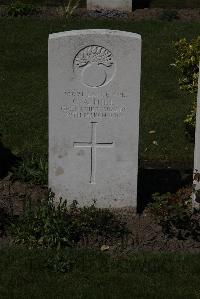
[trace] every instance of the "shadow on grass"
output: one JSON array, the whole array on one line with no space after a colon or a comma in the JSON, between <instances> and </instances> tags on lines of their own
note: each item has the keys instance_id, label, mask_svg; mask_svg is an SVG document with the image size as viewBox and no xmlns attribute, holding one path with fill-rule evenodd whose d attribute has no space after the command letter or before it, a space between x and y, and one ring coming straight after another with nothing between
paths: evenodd
<instances>
[{"instance_id":1,"label":"shadow on grass","mask_svg":"<svg viewBox=\"0 0 200 299\"><path fill-rule=\"evenodd\" d=\"M9 149L4 146L1 140L2 136L0 133L0 179L4 178L8 173L10 169L14 166L15 166L19 159L13 154L12 153Z\"/></svg>"},{"instance_id":2,"label":"shadow on grass","mask_svg":"<svg viewBox=\"0 0 200 299\"><path fill-rule=\"evenodd\" d=\"M152 194L157 193L163 194L168 192L173 193L177 192L181 188L188 185L192 184L193 171L189 169L189 170L182 171L175 169L149 169L139 168L138 173L138 189L137 212L142 213L147 205L152 201Z\"/></svg>"}]
</instances>

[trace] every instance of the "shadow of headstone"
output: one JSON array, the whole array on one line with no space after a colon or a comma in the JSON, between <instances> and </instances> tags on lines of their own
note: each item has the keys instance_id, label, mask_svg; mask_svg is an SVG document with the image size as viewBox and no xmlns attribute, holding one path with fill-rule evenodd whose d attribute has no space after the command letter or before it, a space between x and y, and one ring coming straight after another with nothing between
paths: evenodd
<instances>
[{"instance_id":1,"label":"shadow of headstone","mask_svg":"<svg viewBox=\"0 0 200 299\"><path fill-rule=\"evenodd\" d=\"M138 9L142 9L151 7L150 6L150 4L151 0L132 0L132 6L133 10Z\"/></svg>"},{"instance_id":2,"label":"shadow of headstone","mask_svg":"<svg viewBox=\"0 0 200 299\"><path fill-rule=\"evenodd\" d=\"M12 153L9 149L4 146L1 140L1 133L0 136L0 179L4 178L8 173L11 168L17 163L19 159L13 154Z\"/></svg>"},{"instance_id":3,"label":"shadow of headstone","mask_svg":"<svg viewBox=\"0 0 200 299\"><path fill-rule=\"evenodd\" d=\"M152 194L157 193L163 194L168 192L173 193L177 192L181 188L187 185L192 184L192 170L181 174L181 171L176 169L146 169L140 168L138 171L138 189L137 212L142 213L147 205L152 201Z\"/></svg>"}]
</instances>

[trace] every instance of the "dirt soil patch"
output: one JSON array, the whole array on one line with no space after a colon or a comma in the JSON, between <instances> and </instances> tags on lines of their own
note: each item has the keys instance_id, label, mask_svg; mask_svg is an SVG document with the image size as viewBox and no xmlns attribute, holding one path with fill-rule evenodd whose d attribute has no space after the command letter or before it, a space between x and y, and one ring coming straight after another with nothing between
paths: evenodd
<instances>
[{"instance_id":1,"label":"dirt soil patch","mask_svg":"<svg viewBox=\"0 0 200 299\"><path fill-rule=\"evenodd\" d=\"M163 9L155 8L153 9L140 9L136 10L133 14L133 19L138 19L136 20L145 19L160 19L164 12L169 11L167 12L173 11L177 11L177 19L181 21L199 21L200 19L200 9L174 9L168 10L170 9Z\"/></svg>"},{"instance_id":2,"label":"dirt soil patch","mask_svg":"<svg viewBox=\"0 0 200 299\"><path fill-rule=\"evenodd\" d=\"M78 245L81 247L86 247L99 248L103 245L108 245L111 252L121 251L121 252L126 253L134 251L172 251L195 252L200 252L200 242L196 241L192 239L182 240L175 238L170 238L166 235L164 233L161 226L156 223L147 208L141 215L137 214L133 208L129 208L125 209L118 209L114 211L121 220L126 223L131 233L122 239L113 238L108 240L100 236L91 236L81 241ZM48 189L47 186L43 186L35 185L18 181L12 181L9 176L0 181L0 244L5 243L8 238L6 231L6 220L10 215L19 216L23 211L26 198L30 198L33 204L38 203L41 199L46 197L48 193ZM199 217L198 221L200 221L200 217Z\"/></svg>"},{"instance_id":3,"label":"dirt soil patch","mask_svg":"<svg viewBox=\"0 0 200 299\"><path fill-rule=\"evenodd\" d=\"M30 201L34 204L35 204L43 198L47 196L48 192L48 190L47 186L34 185L34 184L17 181L13 181L10 176L7 176L7 177L1 180L0 181L0 208L5 210L9 215L19 215L23 212L25 200L30 199Z\"/></svg>"},{"instance_id":4,"label":"dirt soil patch","mask_svg":"<svg viewBox=\"0 0 200 299\"><path fill-rule=\"evenodd\" d=\"M163 17L163 14L167 13L169 15L175 11L176 13L176 19L182 21L200 21L200 8L191 9L193 8L176 9L151 8L137 9L130 13L117 11L118 10L102 10L88 11L84 8L76 9L72 16L72 17L77 18L75 17L82 18L111 18L126 19L135 21L140 20L152 20L165 19L166 16ZM58 17L63 15L63 11L62 7L47 7L43 6L38 8L37 17ZM0 5L0 17L6 17L6 5Z\"/></svg>"}]
</instances>

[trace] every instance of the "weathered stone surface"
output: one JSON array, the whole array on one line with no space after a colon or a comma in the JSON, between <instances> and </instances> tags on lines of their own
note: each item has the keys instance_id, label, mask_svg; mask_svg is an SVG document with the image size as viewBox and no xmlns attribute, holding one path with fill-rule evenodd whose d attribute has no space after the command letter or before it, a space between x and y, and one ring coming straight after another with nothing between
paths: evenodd
<instances>
[{"instance_id":1,"label":"weathered stone surface","mask_svg":"<svg viewBox=\"0 0 200 299\"><path fill-rule=\"evenodd\" d=\"M104 30L91 30L71 31L49 35L49 186L55 193L57 198L61 197L71 202L76 199L81 206L92 204L95 199L97 207L118 207L136 206L137 188L139 121L140 85L141 59L141 39L139 35L127 32Z\"/></svg>"},{"instance_id":2,"label":"weathered stone surface","mask_svg":"<svg viewBox=\"0 0 200 299\"><path fill-rule=\"evenodd\" d=\"M193 194L193 207L199 209L200 207L200 77L199 75L198 90L197 105L196 122L195 141L194 163L194 185L195 191ZM199 189L199 193L198 191Z\"/></svg>"},{"instance_id":3,"label":"weathered stone surface","mask_svg":"<svg viewBox=\"0 0 200 299\"><path fill-rule=\"evenodd\" d=\"M87 8L88 10L101 9L114 9L128 11L132 11L132 0L109 0L111 1L105 0L87 0Z\"/></svg>"}]
</instances>

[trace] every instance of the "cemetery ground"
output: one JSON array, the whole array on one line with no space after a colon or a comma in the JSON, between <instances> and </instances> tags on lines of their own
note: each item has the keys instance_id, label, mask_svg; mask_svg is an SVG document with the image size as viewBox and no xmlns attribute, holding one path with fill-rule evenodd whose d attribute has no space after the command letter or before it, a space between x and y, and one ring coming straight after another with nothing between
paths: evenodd
<instances>
[{"instance_id":1,"label":"cemetery ground","mask_svg":"<svg viewBox=\"0 0 200 299\"><path fill-rule=\"evenodd\" d=\"M199 8L200 6L199 1L197 0L167 0L169 1L161 0L149 0L143 1L133 0L133 7L148 7L152 8L154 7L158 8L158 7L171 9L172 8ZM56 6L61 5L66 2L62 0L26 0L25 3L48 6ZM86 7L86 0L80 0L80 6L82 7ZM11 1L9 0L2 0L1 3L2 4L6 5L11 3Z\"/></svg>"},{"instance_id":2,"label":"cemetery ground","mask_svg":"<svg viewBox=\"0 0 200 299\"><path fill-rule=\"evenodd\" d=\"M178 75L173 67L174 53L172 42L184 37L191 39L196 37L200 30L200 23L165 22L157 21L136 22L96 20L72 20L65 22L61 19L45 19L33 18L11 19L0 19L1 36L0 41L0 50L3 58L0 65L0 99L0 114L1 151L4 155L1 162L4 166L1 175L1 199L23 200L27 190L42 197L47 181L47 144L48 140L47 125L48 114L47 107L47 41L49 33L75 29L96 28L108 28L136 32L142 35L143 43L141 99L140 120L140 138L139 161L141 170L148 166L160 170L160 176L166 169L180 172L189 169L192 176L193 158L193 144L185 135L184 119L191 107L192 97L178 89ZM96 244L96 251L89 250L65 249L59 253L58 261L55 262L56 253L51 251L28 249L16 246L1 245L0 254L0 298L56 298L66 298L66 293L71 298L200 298L199 279L199 254L189 253L132 253L133 250L170 251L199 251L199 242L179 240L166 238L161 226L152 223L147 212L147 217L140 216L131 223L137 233L132 238L132 246L115 251L111 245L109 252L100 252L100 244ZM14 171L14 176L6 176L13 165L16 157L21 157L23 162L20 168ZM170 191L170 187L165 177L161 183L165 182ZM31 185L20 181L32 181ZM160 187L156 185L155 193Z\"/></svg>"}]
</instances>

